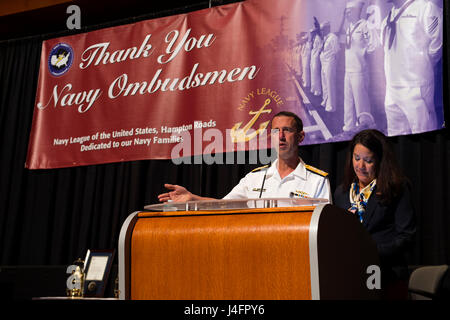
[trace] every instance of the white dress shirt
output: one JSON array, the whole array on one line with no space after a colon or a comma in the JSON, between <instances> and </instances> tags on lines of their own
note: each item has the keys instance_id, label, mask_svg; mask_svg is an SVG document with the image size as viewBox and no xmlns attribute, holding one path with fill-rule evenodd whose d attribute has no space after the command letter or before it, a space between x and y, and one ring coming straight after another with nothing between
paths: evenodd
<instances>
[{"instance_id":1,"label":"white dress shirt","mask_svg":"<svg viewBox=\"0 0 450 320\"><path fill-rule=\"evenodd\" d=\"M288 198L292 197L301 198L319 198L326 199L332 202L329 180L326 173L313 167L307 165L301 160L295 170L291 172L288 176L281 178L277 168L278 160L274 161L271 166L265 166L254 170L241 179L239 183L222 199L244 199L249 198L254 199L260 197L261 189L264 180L263 190L260 198Z\"/></svg>"}]
</instances>

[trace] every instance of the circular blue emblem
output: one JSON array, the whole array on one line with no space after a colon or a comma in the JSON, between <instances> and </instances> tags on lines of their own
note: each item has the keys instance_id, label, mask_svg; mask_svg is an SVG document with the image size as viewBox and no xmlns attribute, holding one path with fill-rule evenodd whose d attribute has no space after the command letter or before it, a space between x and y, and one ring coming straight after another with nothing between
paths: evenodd
<instances>
[{"instance_id":1,"label":"circular blue emblem","mask_svg":"<svg viewBox=\"0 0 450 320\"><path fill-rule=\"evenodd\" d=\"M60 76L67 72L70 68L72 64L74 57L73 50L69 44L63 43L59 43L53 47L49 55L48 60L48 67L51 74L55 76Z\"/></svg>"}]
</instances>

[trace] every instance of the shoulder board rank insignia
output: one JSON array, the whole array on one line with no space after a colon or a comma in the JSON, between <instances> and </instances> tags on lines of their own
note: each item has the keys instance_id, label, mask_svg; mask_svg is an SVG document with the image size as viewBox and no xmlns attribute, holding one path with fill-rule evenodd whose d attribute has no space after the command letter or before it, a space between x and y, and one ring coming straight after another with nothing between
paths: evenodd
<instances>
[{"instance_id":1,"label":"shoulder board rank insignia","mask_svg":"<svg viewBox=\"0 0 450 320\"><path fill-rule=\"evenodd\" d=\"M290 192L290 198L296 197L303 198L309 198L309 194L303 191L296 190L295 192Z\"/></svg>"},{"instance_id":2,"label":"shoulder board rank insignia","mask_svg":"<svg viewBox=\"0 0 450 320\"><path fill-rule=\"evenodd\" d=\"M263 166L256 168L251 171L253 174L253 172L257 172L261 171L261 170L269 167L269 165L264 165L266 166Z\"/></svg>"},{"instance_id":3,"label":"shoulder board rank insignia","mask_svg":"<svg viewBox=\"0 0 450 320\"><path fill-rule=\"evenodd\" d=\"M326 172L309 165L305 165L305 168L308 170L325 177L328 176L328 173Z\"/></svg>"}]
</instances>

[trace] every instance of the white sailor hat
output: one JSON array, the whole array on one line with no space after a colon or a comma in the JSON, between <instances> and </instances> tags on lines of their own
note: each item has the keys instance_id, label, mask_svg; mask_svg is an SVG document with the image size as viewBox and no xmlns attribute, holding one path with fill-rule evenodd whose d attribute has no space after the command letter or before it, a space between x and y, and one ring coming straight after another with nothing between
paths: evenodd
<instances>
[{"instance_id":1,"label":"white sailor hat","mask_svg":"<svg viewBox=\"0 0 450 320\"><path fill-rule=\"evenodd\" d=\"M320 28L323 29L325 27L329 27L330 26L330 22L328 21L324 21L321 25L320 23Z\"/></svg>"},{"instance_id":2,"label":"white sailor hat","mask_svg":"<svg viewBox=\"0 0 450 320\"><path fill-rule=\"evenodd\" d=\"M359 7L360 5L361 7L366 3L362 0L351 0L347 2L346 7L347 8Z\"/></svg>"}]
</instances>

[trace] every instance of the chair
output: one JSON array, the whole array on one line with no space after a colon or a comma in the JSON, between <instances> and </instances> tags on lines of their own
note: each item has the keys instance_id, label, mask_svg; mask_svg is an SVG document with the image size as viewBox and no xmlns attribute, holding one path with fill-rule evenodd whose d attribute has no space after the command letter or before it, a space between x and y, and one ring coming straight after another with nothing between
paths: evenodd
<instances>
[{"instance_id":1,"label":"chair","mask_svg":"<svg viewBox=\"0 0 450 320\"><path fill-rule=\"evenodd\" d=\"M448 269L448 265L439 265L435 266L425 266L419 267L412 272L410 277L408 286L409 296L410 300L434 300L439 299L439 291L442 285L442 282L446 273Z\"/></svg>"}]
</instances>

